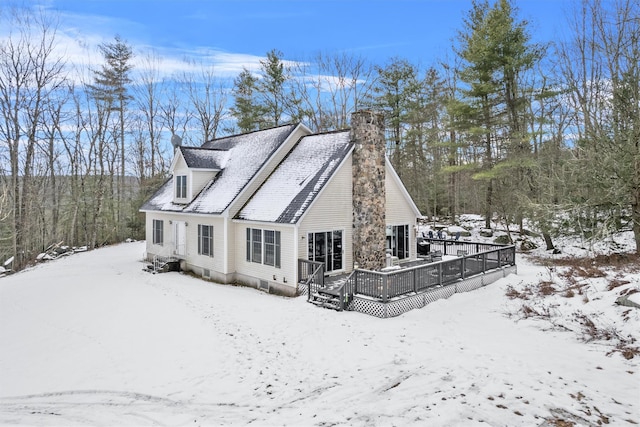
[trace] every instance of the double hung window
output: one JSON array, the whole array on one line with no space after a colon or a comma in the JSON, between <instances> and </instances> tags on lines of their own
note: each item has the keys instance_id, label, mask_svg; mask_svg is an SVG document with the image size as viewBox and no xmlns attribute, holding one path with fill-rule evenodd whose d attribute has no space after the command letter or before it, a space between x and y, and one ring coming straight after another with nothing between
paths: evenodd
<instances>
[{"instance_id":1,"label":"double hung window","mask_svg":"<svg viewBox=\"0 0 640 427\"><path fill-rule=\"evenodd\" d=\"M247 228L246 235L246 261L251 262L273 266L280 269L281 263L281 238L280 231Z\"/></svg>"},{"instance_id":2,"label":"double hung window","mask_svg":"<svg viewBox=\"0 0 640 427\"><path fill-rule=\"evenodd\" d=\"M185 175L179 175L177 176L176 177L176 198L181 199L187 198L187 176Z\"/></svg>"},{"instance_id":3,"label":"double hung window","mask_svg":"<svg viewBox=\"0 0 640 427\"><path fill-rule=\"evenodd\" d=\"M209 225L198 224L198 254L213 257L213 234L214 230L213 226Z\"/></svg>"},{"instance_id":4,"label":"double hung window","mask_svg":"<svg viewBox=\"0 0 640 427\"><path fill-rule=\"evenodd\" d=\"M163 245L163 220L155 220L154 218L152 226L153 244Z\"/></svg>"}]
</instances>

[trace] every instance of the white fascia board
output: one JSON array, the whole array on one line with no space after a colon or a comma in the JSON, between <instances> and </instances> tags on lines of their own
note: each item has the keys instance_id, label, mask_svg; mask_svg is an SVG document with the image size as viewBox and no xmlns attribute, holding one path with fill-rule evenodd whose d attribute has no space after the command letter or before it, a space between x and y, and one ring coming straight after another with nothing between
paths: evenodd
<instances>
[{"instance_id":1,"label":"white fascia board","mask_svg":"<svg viewBox=\"0 0 640 427\"><path fill-rule=\"evenodd\" d=\"M329 184L329 183L340 170L344 167L346 162L352 155L355 147L353 145L330 177L325 181L325 183L321 189L316 195L309 205L305 210L305 211L298 219L296 223L297 224L301 223L306 215L311 210L313 206L320 197L325 191Z\"/></svg>"},{"instance_id":2,"label":"white fascia board","mask_svg":"<svg viewBox=\"0 0 640 427\"><path fill-rule=\"evenodd\" d=\"M173 172L179 157L184 159L182 155L182 153L179 149L175 149L174 154L174 156L171 164L169 170L173 176ZM186 160L185 163L186 165Z\"/></svg>"},{"instance_id":3,"label":"white fascia board","mask_svg":"<svg viewBox=\"0 0 640 427\"><path fill-rule=\"evenodd\" d=\"M298 224L285 223L271 222L261 221L257 221L241 219L233 219L232 222L239 224L249 224L254 225L261 228L276 227L289 227L298 228Z\"/></svg>"}]
</instances>

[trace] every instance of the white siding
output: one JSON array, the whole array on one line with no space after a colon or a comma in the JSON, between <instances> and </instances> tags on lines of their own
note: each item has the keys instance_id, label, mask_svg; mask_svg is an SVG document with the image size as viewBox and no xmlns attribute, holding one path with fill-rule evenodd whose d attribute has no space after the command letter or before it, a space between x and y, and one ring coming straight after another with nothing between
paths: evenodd
<instances>
[{"instance_id":1,"label":"white siding","mask_svg":"<svg viewBox=\"0 0 640 427\"><path fill-rule=\"evenodd\" d=\"M189 200L193 200L193 199L204 187L209 181L215 177L216 172L203 170L196 170L194 171L190 171L190 176L188 179L188 190Z\"/></svg>"},{"instance_id":2,"label":"white siding","mask_svg":"<svg viewBox=\"0 0 640 427\"><path fill-rule=\"evenodd\" d=\"M190 192L190 181L189 177L190 173L185 161L182 155L178 155L179 150L176 155L176 160L174 168L172 172L173 176L173 188L172 190L174 199L174 203L186 203L190 200L189 196ZM180 199L176 197L176 177L182 175L187 176L187 198L180 198Z\"/></svg>"},{"instance_id":3,"label":"white siding","mask_svg":"<svg viewBox=\"0 0 640 427\"><path fill-rule=\"evenodd\" d=\"M193 267L204 268L217 272L223 273L224 263L223 265L225 246L224 248L223 219L219 217L203 216L192 216L187 219L188 224L187 229L187 251L186 258L189 265ZM213 257L198 254L198 224L213 226L214 236L214 242ZM195 272L199 274L203 274L200 270Z\"/></svg>"},{"instance_id":4,"label":"white siding","mask_svg":"<svg viewBox=\"0 0 640 427\"><path fill-rule=\"evenodd\" d=\"M411 203L405 198L403 190L393 176L387 164L385 184L386 198L386 222L388 226L408 224L410 227L409 235L410 259L414 259L416 255L415 228L417 221L416 213Z\"/></svg>"},{"instance_id":5,"label":"white siding","mask_svg":"<svg viewBox=\"0 0 640 427\"><path fill-rule=\"evenodd\" d=\"M297 258L308 259L308 249L307 234L311 232L318 232L338 230L343 230L343 266L346 273L352 271L353 264L352 243L353 228L352 199L352 167L351 156L349 156L334 175L314 201L303 217L299 225L299 241Z\"/></svg>"},{"instance_id":6,"label":"white siding","mask_svg":"<svg viewBox=\"0 0 640 427\"><path fill-rule=\"evenodd\" d=\"M173 252L175 244L174 235L174 225L176 221L183 221L187 223L186 230L186 255L183 257L187 263L190 269L194 270L197 274L202 274L202 267L217 272L224 273L223 265L225 246L223 228L224 219L219 217L200 215L186 215L156 212L146 212L146 234L147 238L146 249L148 255L173 256ZM214 257L198 255L198 224L211 225L214 227ZM162 245L153 245L153 219L163 220L164 241Z\"/></svg>"},{"instance_id":7,"label":"white siding","mask_svg":"<svg viewBox=\"0 0 640 427\"><path fill-rule=\"evenodd\" d=\"M252 278L256 279L254 283L246 283L258 286L258 280L264 280L270 283L270 286L276 284L281 287L290 287L295 290L297 283L297 258L295 255L294 244L295 228L292 226L262 223L241 222L234 224L235 232L235 259L236 271L240 277ZM281 261L281 268L248 261L246 259L246 232L247 228L280 231Z\"/></svg>"}]
</instances>

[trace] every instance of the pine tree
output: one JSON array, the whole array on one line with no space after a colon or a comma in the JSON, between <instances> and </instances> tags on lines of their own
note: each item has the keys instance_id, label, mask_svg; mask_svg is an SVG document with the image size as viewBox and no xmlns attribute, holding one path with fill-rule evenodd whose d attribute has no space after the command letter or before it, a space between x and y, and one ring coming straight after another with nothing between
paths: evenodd
<instances>
[{"instance_id":1,"label":"pine tree","mask_svg":"<svg viewBox=\"0 0 640 427\"><path fill-rule=\"evenodd\" d=\"M260 104L262 108L264 121L260 127L263 128L278 126L282 123L283 114L287 105L285 86L286 81L290 78L282 60L283 56L282 52L274 49L268 52L266 60L261 60L261 79L257 82Z\"/></svg>"},{"instance_id":2,"label":"pine tree","mask_svg":"<svg viewBox=\"0 0 640 427\"><path fill-rule=\"evenodd\" d=\"M94 71L94 84L90 86L91 91L96 100L102 104L104 108L117 113L117 119L113 130L115 134L114 139L119 142L119 147L115 150L118 154L119 164L118 185L116 191L115 226L117 233L116 238L120 239L124 237L124 222L122 204L124 197L124 186L126 171L126 163L125 134L127 105L132 98L128 91L128 86L131 82L130 74L132 69L133 52L130 46L116 34L113 42L100 44L99 48L105 62L100 69Z\"/></svg>"},{"instance_id":3,"label":"pine tree","mask_svg":"<svg viewBox=\"0 0 640 427\"><path fill-rule=\"evenodd\" d=\"M257 103L257 83L258 79L247 69L243 67L243 71L235 78L233 90L234 104L231 108L231 114L235 119L240 133L250 132L259 129L263 114L264 114L262 106Z\"/></svg>"},{"instance_id":4,"label":"pine tree","mask_svg":"<svg viewBox=\"0 0 640 427\"><path fill-rule=\"evenodd\" d=\"M459 32L458 39L460 43L458 54L463 61L458 75L462 86L454 115L457 119L456 130L466 133L483 154L480 170L474 177L485 182L485 206L486 226L489 227L492 215L499 207L503 216L519 214L518 197L520 192L527 191L527 168L531 167L530 161L531 145L525 124L532 89L524 86L524 76L540 58L540 48L530 43L525 21L516 22L514 9L508 0L499 0L491 7L487 1L474 1L472 8L464 22L464 29Z\"/></svg>"}]
</instances>

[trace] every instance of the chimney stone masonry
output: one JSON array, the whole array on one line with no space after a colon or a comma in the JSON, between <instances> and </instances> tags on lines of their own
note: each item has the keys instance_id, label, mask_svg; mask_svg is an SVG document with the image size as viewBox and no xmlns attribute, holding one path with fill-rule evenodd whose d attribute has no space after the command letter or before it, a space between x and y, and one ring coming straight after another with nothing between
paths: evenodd
<instances>
[{"instance_id":1,"label":"chimney stone masonry","mask_svg":"<svg viewBox=\"0 0 640 427\"><path fill-rule=\"evenodd\" d=\"M385 176L385 152L384 119L383 114L370 111L357 111L351 115L351 130L350 137L354 145L352 164L353 177L352 184L353 216L353 246L354 262L361 268L371 270L378 270L386 266Z\"/></svg>"}]
</instances>

